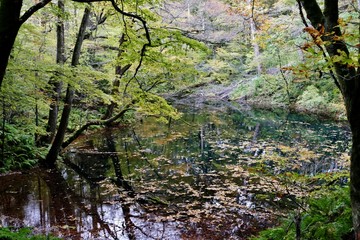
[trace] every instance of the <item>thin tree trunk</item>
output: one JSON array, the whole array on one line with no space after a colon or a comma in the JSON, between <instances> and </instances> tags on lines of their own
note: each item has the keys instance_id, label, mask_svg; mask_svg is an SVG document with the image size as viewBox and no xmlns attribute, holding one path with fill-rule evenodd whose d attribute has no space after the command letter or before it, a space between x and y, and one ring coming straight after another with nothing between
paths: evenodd
<instances>
[{"instance_id":1,"label":"thin tree trunk","mask_svg":"<svg viewBox=\"0 0 360 240\"><path fill-rule=\"evenodd\" d=\"M296 240L301 240L301 222L302 220L300 212L298 212L295 217L294 221L295 221L296 236Z\"/></svg>"},{"instance_id":2,"label":"thin tree trunk","mask_svg":"<svg viewBox=\"0 0 360 240\"><path fill-rule=\"evenodd\" d=\"M260 60L261 53L260 52L260 48L256 41L256 32L257 32L255 19L254 18L253 8L254 0L247 0L247 2L251 8L252 9L251 16L249 21L250 21L251 40L251 42L253 47L254 55L254 59L253 59L256 64L257 68L257 73L259 76L262 72L262 66Z\"/></svg>"},{"instance_id":3,"label":"thin tree trunk","mask_svg":"<svg viewBox=\"0 0 360 240\"><path fill-rule=\"evenodd\" d=\"M62 85L62 83L56 79L50 81L50 83L53 87L53 92L51 98L51 102L50 106L48 122L47 127L48 137L46 140L47 143L51 143L55 136L57 125L57 121L59 108L59 104ZM64 23L61 16L59 16L57 26L57 43L56 64L63 65L65 61L65 42ZM58 0L58 7L61 13L65 12L64 0Z\"/></svg>"},{"instance_id":4,"label":"thin tree trunk","mask_svg":"<svg viewBox=\"0 0 360 240\"><path fill-rule=\"evenodd\" d=\"M43 164L45 166L50 168L54 167L62 145L65 135L71 111L73 98L75 92L73 87L68 83L67 91L65 99L64 107L58 130L50 149ZM84 39L86 28L88 24L89 20L90 12L90 6L86 6L84 13L78 34L72 58L72 63L70 64L74 67L78 65L81 51L82 44Z\"/></svg>"},{"instance_id":5,"label":"thin tree trunk","mask_svg":"<svg viewBox=\"0 0 360 240\"><path fill-rule=\"evenodd\" d=\"M130 68L131 64L128 64L123 67L121 65L117 65L115 68L115 72L116 76L114 81L113 82L112 95L115 95L119 93L120 80L127 70ZM117 104L115 102L111 102L111 103L108 107L106 112L102 118L103 119L107 119L111 117L112 117L114 108L115 108ZM122 45L126 42L125 38L125 34L123 33L120 38L119 40L119 44L118 59L120 59L122 54L125 51L123 50L122 49Z\"/></svg>"}]
</instances>

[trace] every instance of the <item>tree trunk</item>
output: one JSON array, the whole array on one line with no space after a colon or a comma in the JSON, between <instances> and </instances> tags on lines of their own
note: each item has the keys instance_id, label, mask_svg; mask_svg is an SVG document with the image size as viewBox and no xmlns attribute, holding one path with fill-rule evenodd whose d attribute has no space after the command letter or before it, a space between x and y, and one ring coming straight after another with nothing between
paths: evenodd
<instances>
[{"instance_id":1,"label":"tree trunk","mask_svg":"<svg viewBox=\"0 0 360 240\"><path fill-rule=\"evenodd\" d=\"M37 11L46 5L52 0L45 0L38 2L27 10L20 18L21 7L22 9L23 0L1 0L0 3L0 87L1 89L3 79L5 75L8 62L11 52L13 46L19 30L22 24Z\"/></svg>"},{"instance_id":2,"label":"tree trunk","mask_svg":"<svg viewBox=\"0 0 360 240\"><path fill-rule=\"evenodd\" d=\"M334 63L338 84L343 96L346 108L348 121L349 121L352 133L351 167L350 168L350 182L352 211L353 219L353 227L355 234L355 239L360 240L360 83L360 79L356 72L356 69L340 62ZM325 32L322 37L322 41L327 41L326 50L330 57L338 55L342 52L345 52L348 58L350 54L345 43L337 37L342 35L341 31L338 25L339 10L338 5L338 0L325 0L325 5L323 13L315 0L301 0L301 3L304 8L311 23L316 29L321 29L324 25Z\"/></svg>"},{"instance_id":3,"label":"tree trunk","mask_svg":"<svg viewBox=\"0 0 360 240\"><path fill-rule=\"evenodd\" d=\"M260 59L261 54L260 52L260 48L256 41L256 31L257 33L255 18L254 20L253 7L253 1L255 0L247 0L247 2L252 10L251 16L249 20L250 22L251 40L251 41L253 48L254 54L254 58L253 60L256 64L257 69L257 73L259 76L262 72L262 67Z\"/></svg>"},{"instance_id":4,"label":"tree trunk","mask_svg":"<svg viewBox=\"0 0 360 240\"><path fill-rule=\"evenodd\" d=\"M20 16L20 13L22 5L22 0L1 0L0 5L0 87L1 89L2 82L5 75L6 70L10 54L18 32L21 25L19 20Z\"/></svg>"},{"instance_id":5,"label":"tree trunk","mask_svg":"<svg viewBox=\"0 0 360 240\"><path fill-rule=\"evenodd\" d=\"M116 76L114 81L113 82L112 95L118 94L119 92L120 80L125 73L130 67L132 65L128 64L123 67L121 65L117 65L115 68L115 72ZM107 110L102 119L106 119L110 118L113 114L113 111L117 104L115 102L111 102L111 103L107 108ZM122 54L125 51L123 50L122 49L122 44L126 42L125 38L125 34L123 33L120 38L119 40L119 44L118 59L120 59Z\"/></svg>"},{"instance_id":6,"label":"tree trunk","mask_svg":"<svg viewBox=\"0 0 360 240\"><path fill-rule=\"evenodd\" d=\"M355 234L355 239L360 240L360 97L359 78L356 84L357 93L346 104L348 115L348 119L350 123L352 134L352 146L351 155L350 178L350 183L352 211L353 221L353 227Z\"/></svg>"},{"instance_id":7,"label":"tree trunk","mask_svg":"<svg viewBox=\"0 0 360 240\"><path fill-rule=\"evenodd\" d=\"M58 130L50 149L43 164L46 167L53 168L55 165L58 156L61 149L61 146L63 142L67 128L72 106L72 102L74 97L74 88L69 84L67 88L67 92L65 100L64 107ZM81 51L82 44L84 39L86 28L88 24L89 20L90 12L90 8L89 6L85 8L84 13L78 34L72 58L72 63L70 64L74 67L78 65Z\"/></svg>"},{"instance_id":8,"label":"tree trunk","mask_svg":"<svg viewBox=\"0 0 360 240\"><path fill-rule=\"evenodd\" d=\"M62 83L56 79L49 82L53 87L52 100L50 105L49 116L48 120L47 131L49 134L47 141L47 143L51 143L55 136L57 125L58 112ZM59 16L57 26L57 45L56 60L56 64L63 65L65 61L65 42L64 23L61 16ZM58 0L58 7L61 13L65 12L64 0Z\"/></svg>"}]
</instances>

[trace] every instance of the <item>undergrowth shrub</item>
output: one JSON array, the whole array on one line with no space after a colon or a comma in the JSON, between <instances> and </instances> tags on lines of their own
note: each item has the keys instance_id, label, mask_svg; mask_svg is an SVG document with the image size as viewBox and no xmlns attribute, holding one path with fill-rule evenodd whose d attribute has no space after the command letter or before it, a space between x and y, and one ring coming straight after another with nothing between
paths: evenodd
<instances>
[{"instance_id":1,"label":"undergrowth shrub","mask_svg":"<svg viewBox=\"0 0 360 240\"><path fill-rule=\"evenodd\" d=\"M321 109L325 109L327 105L327 100L325 95L320 94L319 89L314 86L310 85L306 89L302 94L300 97L299 101L297 102L300 107L300 108L305 109L312 111L314 111L320 108Z\"/></svg>"},{"instance_id":2,"label":"undergrowth shrub","mask_svg":"<svg viewBox=\"0 0 360 240\"><path fill-rule=\"evenodd\" d=\"M0 172L6 172L11 170L28 169L37 164L38 160L42 155L42 149L36 147L35 144L34 136L21 131L20 129L8 123L5 127L5 131L1 131L0 150L1 148L0 155L2 162L0 168Z\"/></svg>"},{"instance_id":3,"label":"undergrowth shrub","mask_svg":"<svg viewBox=\"0 0 360 240\"><path fill-rule=\"evenodd\" d=\"M349 187L338 187L333 190L316 198L312 198L308 200L305 212L300 213L301 221L300 227L301 233L301 239L306 240L340 240L347 236L351 233L352 227ZM260 232L259 236L252 238L252 240L289 240L296 239L296 228L295 219L298 214L295 210L286 218L281 220L281 222L279 226Z\"/></svg>"}]
</instances>

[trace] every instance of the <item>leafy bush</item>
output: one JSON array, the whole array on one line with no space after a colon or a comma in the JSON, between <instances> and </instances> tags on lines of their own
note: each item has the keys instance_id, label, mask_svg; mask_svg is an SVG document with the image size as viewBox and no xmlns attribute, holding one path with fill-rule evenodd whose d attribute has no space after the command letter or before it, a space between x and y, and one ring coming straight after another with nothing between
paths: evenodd
<instances>
[{"instance_id":1,"label":"leafy bush","mask_svg":"<svg viewBox=\"0 0 360 240\"><path fill-rule=\"evenodd\" d=\"M307 240L305 239L314 240L318 239L335 240L339 240L350 233L352 229L351 210L350 204L349 189L348 187L339 187L334 190L317 198L313 198L308 201L307 211L301 214L301 224L300 228L301 232L301 239ZM253 240L286 239L296 239L295 219L296 213L292 213L288 218L282 220L281 225L278 227L262 231L258 237L253 238Z\"/></svg>"},{"instance_id":2,"label":"leafy bush","mask_svg":"<svg viewBox=\"0 0 360 240\"><path fill-rule=\"evenodd\" d=\"M326 97L321 94L320 95L319 89L312 85L311 85L306 88L306 89L302 94L298 102L299 107L303 109L311 110L312 111L321 108L326 108L327 104L327 102Z\"/></svg>"}]
</instances>

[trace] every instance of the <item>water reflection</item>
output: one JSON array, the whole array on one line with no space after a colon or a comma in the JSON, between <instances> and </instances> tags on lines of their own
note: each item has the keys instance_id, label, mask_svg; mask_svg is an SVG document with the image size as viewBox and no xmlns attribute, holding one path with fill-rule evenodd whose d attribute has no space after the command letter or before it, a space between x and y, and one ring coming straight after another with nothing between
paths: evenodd
<instances>
[{"instance_id":1,"label":"water reflection","mask_svg":"<svg viewBox=\"0 0 360 240\"><path fill-rule=\"evenodd\" d=\"M250 235L271 224L275 213L279 214L283 210L294 206L294 199L303 197L306 191L300 183L292 183L290 190L280 174L290 172L311 176L327 172L339 171L348 167L347 154L350 135L348 130L343 126L295 115L284 115L280 112L237 112L233 107L221 112L208 110L201 112L187 112L180 121L173 121L168 124L158 123L150 118L127 129L106 129L85 136L69 148L64 165L59 166L58 170L46 171L38 170L25 174L15 174L7 176L0 176L0 199L1 225L32 226L41 232L51 233L70 239L247 239Z\"/></svg>"}]
</instances>

